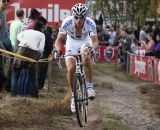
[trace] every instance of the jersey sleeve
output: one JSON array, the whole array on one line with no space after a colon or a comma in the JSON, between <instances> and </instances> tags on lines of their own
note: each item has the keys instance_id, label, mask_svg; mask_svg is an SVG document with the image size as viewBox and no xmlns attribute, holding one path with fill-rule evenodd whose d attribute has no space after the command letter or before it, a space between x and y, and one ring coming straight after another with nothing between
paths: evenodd
<instances>
[{"instance_id":1,"label":"jersey sleeve","mask_svg":"<svg viewBox=\"0 0 160 130\"><path fill-rule=\"evenodd\" d=\"M59 33L61 34L65 34L66 36L67 32L67 31L69 27L72 23L72 20L67 18L65 19L64 19L62 23L60 28L59 29Z\"/></svg>"},{"instance_id":2,"label":"jersey sleeve","mask_svg":"<svg viewBox=\"0 0 160 130\"><path fill-rule=\"evenodd\" d=\"M89 26L90 24L90 35L92 36L93 35L97 35L97 31L95 22L93 21L95 20L90 19L89 23L90 22Z\"/></svg>"}]
</instances>

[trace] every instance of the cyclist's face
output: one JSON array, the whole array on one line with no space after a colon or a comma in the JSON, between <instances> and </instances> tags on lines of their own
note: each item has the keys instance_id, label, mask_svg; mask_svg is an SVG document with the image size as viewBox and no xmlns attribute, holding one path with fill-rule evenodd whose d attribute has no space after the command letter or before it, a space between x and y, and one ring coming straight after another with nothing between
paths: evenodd
<instances>
[{"instance_id":1,"label":"cyclist's face","mask_svg":"<svg viewBox=\"0 0 160 130\"><path fill-rule=\"evenodd\" d=\"M82 27L86 18L87 17L81 16L79 16L75 15L74 18L75 22L78 27Z\"/></svg>"}]
</instances>

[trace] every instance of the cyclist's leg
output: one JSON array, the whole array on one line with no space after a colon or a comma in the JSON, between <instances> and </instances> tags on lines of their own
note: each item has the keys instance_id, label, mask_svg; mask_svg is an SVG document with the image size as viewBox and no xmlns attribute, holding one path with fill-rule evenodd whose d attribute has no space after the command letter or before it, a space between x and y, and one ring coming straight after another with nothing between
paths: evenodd
<instances>
[{"instance_id":1,"label":"cyclist's leg","mask_svg":"<svg viewBox=\"0 0 160 130\"><path fill-rule=\"evenodd\" d=\"M73 58L69 57L68 58L66 57L65 59L67 71L67 76L68 84L72 91L71 104L71 111L74 112L75 112L75 105L74 101L73 88L73 84L75 69L75 59L72 57Z\"/></svg>"},{"instance_id":2,"label":"cyclist's leg","mask_svg":"<svg viewBox=\"0 0 160 130\"><path fill-rule=\"evenodd\" d=\"M93 78L93 70L91 62L91 60L90 56L86 55L84 55L82 56L85 69L85 72L87 84L86 85L88 93L88 96L94 98L95 96L95 91L94 91L92 82ZM83 53L88 52L88 48L84 48L86 49L83 49Z\"/></svg>"},{"instance_id":3,"label":"cyclist's leg","mask_svg":"<svg viewBox=\"0 0 160 130\"><path fill-rule=\"evenodd\" d=\"M71 89L72 91L73 89L73 85L72 87L73 81L73 79L75 71L75 59L70 57L66 58L65 59L67 71L67 78L69 86Z\"/></svg>"},{"instance_id":4,"label":"cyclist's leg","mask_svg":"<svg viewBox=\"0 0 160 130\"><path fill-rule=\"evenodd\" d=\"M93 82L92 76L93 78L93 74L91 62L87 59L84 63L85 64L85 68L86 80L87 80L86 84L88 95L88 97L93 98L95 97L95 92L93 88L93 84L92 80Z\"/></svg>"},{"instance_id":5,"label":"cyclist's leg","mask_svg":"<svg viewBox=\"0 0 160 130\"><path fill-rule=\"evenodd\" d=\"M90 56L86 55L84 55L82 56L83 60L83 63L85 68L86 80L86 81L91 83L93 78L93 75L91 61ZM88 50L84 50L84 52L88 52Z\"/></svg>"},{"instance_id":6,"label":"cyclist's leg","mask_svg":"<svg viewBox=\"0 0 160 130\"><path fill-rule=\"evenodd\" d=\"M65 59L67 70L67 74L68 84L72 91L71 106L71 111L74 112L75 112L75 106L74 99L73 88L72 84L73 86L73 82L74 78L73 80L74 77L76 64L75 59L73 56L67 56ZM67 36L66 45L66 50L65 55L70 55L77 54L79 49L80 48L82 43L80 43L82 42L74 39L73 39L69 36Z\"/></svg>"},{"instance_id":7,"label":"cyclist's leg","mask_svg":"<svg viewBox=\"0 0 160 130\"><path fill-rule=\"evenodd\" d=\"M65 55L71 55L78 54L79 49L80 49L83 44L83 41L79 40L76 40L72 38L69 36L67 36L66 45L66 50ZM67 71L67 77L69 86L69 88L70 86L73 91L72 87L72 84L75 71L75 65L76 67L75 58L72 56L67 56L65 59L67 69L68 73Z\"/></svg>"}]
</instances>

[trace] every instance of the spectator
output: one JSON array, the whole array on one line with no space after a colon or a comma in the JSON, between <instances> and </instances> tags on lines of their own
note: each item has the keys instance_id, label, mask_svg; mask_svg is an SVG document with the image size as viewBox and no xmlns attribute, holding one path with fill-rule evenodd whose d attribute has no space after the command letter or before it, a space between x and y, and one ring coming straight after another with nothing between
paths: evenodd
<instances>
[{"instance_id":1,"label":"spectator","mask_svg":"<svg viewBox=\"0 0 160 130\"><path fill-rule=\"evenodd\" d=\"M137 39L135 38L134 38L132 43L131 46L131 53L138 55L138 51L139 43Z\"/></svg>"},{"instance_id":2,"label":"spectator","mask_svg":"<svg viewBox=\"0 0 160 130\"><path fill-rule=\"evenodd\" d=\"M134 31L135 38L138 40L139 40L140 32L140 26L137 26Z\"/></svg>"},{"instance_id":3,"label":"spectator","mask_svg":"<svg viewBox=\"0 0 160 130\"><path fill-rule=\"evenodd\" d=\"M159 32L156 36L156 47L154 49L154 55L156 58L160 58L160 34Z\"/></svg>"},{"instance_id":4,"label":"spectator","mask_svg":"<svg viewBox=\"0 0 160 130\"><path fill-rule=\"evenodd\" d=\"M129 29L126 28L122 30L122 34L123 40L122 47L123 51L128 52L126 51L130 51L130 49L132 41L132 36L130 34Z\"/></svg>"},{"instance_id":5,"label":"spectator","mask_svg":"<svg viewBox=\"0 0 160 130\"><path fill-rule=\"evenodd\" d=\"M100 42L100 45L108 45L110 37L110 33L109 35L110 30L107 28L103 30L101 30L103 31L98 33L98 38Z\"/></svg>"},{"instance_id":6,"label":"spectator","mask_svg":"<svg viewBox=\"0 0 160 130\"><path fill-rule=\"evenodd\" d=\"M100 22L96 19L96 15L94 15L94 18L93 18L97 26L99 23Z\"/></svg>"},{"instance_id":7,"label":"spectator","mask_svg":"<svg viewBox=\"0 0 160 130\"><path fill-rule=\"evenodd\" d=\"M122 34L121 34L123 38L122 47L122 58L121 56L122 60L121 58L123 69L126 70L127 70L127 51L128 53L131 49L132 37L130 34L129 30L126 28L122 30Z\"/></svg>"},{"instance_id":8,"label":"spectator","mask_svg":"<svg viewBox=\"0 0 160 130\"><path fill-rule=\"evenodd\" d=\"M103 17L101 13L98 20L99 26L100 24L101 29L103 29Z\"/></svg>"},{"instance_id":9,"label":"spectator","mask_svg":"<svg viewBox=\"0 0 160 130\"><path fill-rule=\"evenodd\" d=\"M153 33L149 33L147 36L148 41L147 45L145 42L142 42L143 46L145 50L145 56L153 56L153 52L155 45L155 43L153 39L154 39L154 37Z\"/></svg>"},{"instance_id":10,"label":"spectator","mask_svg":"<svg viewBox=\"0 0 160 130\"><path fill-rule=\"evenodd\" d=\"M20 60L15 58L14 63L14 69L12 73L11 88L11 94L12 96L16 96L17 94L17 86L19 86L22 93L23 96L25 96L29 95L33 97L38 97L38 90L37 75L36 76L37 68L37 64L35 63L29 63L26 61L20 61ZM45 37L43 33L42 34L42 30L44 26L42 22L38 21L37 21L34 26L34 29L26 30L18 34L17 38L20 42L17 52L17 53L22 55L33 59L38 60L39 58L43 53L45 42ZM25 80L21 78L24 76L20 76L21 70L24 70L23 75L25 74L24 79L25 77ZM21 84L19 85L18 84L19 77L21 80ZM24 92L22 92L24 89L26 91ZM29 93L25 92L29 90ZM25 81L23 84L22 81Z\"/></svg>"},{"instance_id":11,"label":"spectator","mask_svg":"<svg viewBox=\"0 0 160 130\"><path fill-rule=\"evenodd\" d=\"M45 28L43 32L45 36L45 44L43 53L43 57L41 58L48 58L51 53L51 52L53 48L53 43L52 32L52 28L48 26L48 27ZM46 78L48 67L48 62L41 62L43 63L39 63L38 66L38 83L39 89L42 89L44 87L44 83ZM46 26L47 20L42 16L37 20L40 21L45 25L43 26Z\"/></svg>"},{"instance_id":12,"label":"spectator","mask_svg":"<svg viewBox=\"0 0 160 130\"><path fill-rule=\"evenodd\" d=\"M15 53L18 47L17 34L18 34L20 29L22 25L22 21L24 17L24 13L23 8L22 10L21 8L17 10L16 13L17 18L11 23L10 28L10 38L13 48L13 49ZM7 91L10 91L11 87L11 81L12 65L13 59L10 59L9 68L8 66L7 75L6 86L5 86Z\"/></svg>"},{"instance_id":13,"label":"spectator","mask_svg":"<svg viewBox=\"0 0 160 130\"><path fill-rule=\"evenodd\" d=\"M22 31L29 29L33 29L34 27L35 22L39 19L40 15L40 12L36 9L32 8L30 12L29 18L24 21L22 25L21 30Z\"/></svg>"},{"instance_id":14,"label":"spectator","mask_svg":"<svg viewBox=\"0 0 160 130\"><path fill-rule=\"evenodd\" d=\"M5 49L9 51L12 51L13 50L11 42L9 38L9 34L8 29L6 22L6 14L5 12L7 8L7 6L9 2L9 0L0 0L0 49ZM0 56L0 89L1 91L2 87L4 84L6 78L4 72L3 60L3 56L1 54Z\"/></svg>"},{"instance_id":15,"label":"spectator","mask_svg":"<svg viewBox=\"0 0 160 130\"><path fill-rule=\"evenodd\" d=\"M29 18L25 19L23 23L22 24L21 29L18 31L21 32L28 29L33 29L34 27L34 25L37 20L40 16L40 12L36 9L32 8L30 11L30 13ZM20 79L22 79L29 78L24 76L30 76L25 73L29 73L28 70L26 70L18 73L17 74L16 76L19 77L20 75ZM19 76L17 75L20 74Z\"/></svg>"},{"instance_id":16,"label":"spectator","mask_svg":"<svg viewBox=\"0 0 160 130\"><path fill-rule=\"evenodd\" d=\"M17 35L22 25L22 21L24 17L24 13L23 8L22 10L21 8L16 11L16 16L17 16L16 20L13 21L10 26L10 37L12 45L14 49L14 51L16 51L18 47Z\"/></svg>"},{"instance_id":17,"label":"spectator","mask_svg":"<svg viewBox=\"0 0 160 130\"><path fill-rule=\"evenodd\" d=\"M147 37L146 30L145 26L143 26L140 31L139 41L142 42L142 41L146 41Z\"/></svg>"},{"instance_id":18,"label":"spectator","mask_svg":"<svg viewBox=\"0 0 160 130\"><path fill-rule=\"evenodd\" d=\"M112 26L110 29L110 35L109 44L110 46L114 45L116 38L116 32L114 28Z\"/></svg>"},{"instance_id":19,"label":"spectator","mask_svg":"<svg viewBox=\"0 0 160 130\"><path fill-rule=\"evenodd\" d=\"M156 24L154 29L153 30L153 36L154 34L153 38L154 36L154 41L158 40L157 39L156 36L157 38L157 34L158 36L160 32L159 26ZM155 45L157 43L156 41Z\"/></svg>"}]
</instances>

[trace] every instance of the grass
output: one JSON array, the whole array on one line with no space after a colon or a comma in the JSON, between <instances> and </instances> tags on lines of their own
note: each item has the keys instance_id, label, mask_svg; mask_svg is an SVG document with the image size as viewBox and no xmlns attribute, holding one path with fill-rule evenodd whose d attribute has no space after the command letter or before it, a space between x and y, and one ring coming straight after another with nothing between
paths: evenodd
<instances>
[{"instance_id":1,"label":"grass","mask_svg":"<svg viewBox=\"0 0 160 130\"><path fill-rule=\"evenodd\" d=\"M95 85L95 87L99 87L112 90L114 89L112 83L108 82L105 80L96 78L95 81L94 87Z\"/></svg>"},{"instance_id":2,"label":"grass","mask_svg":"<svg viewBox=\"0 0 160 130\"><path fill-rule=\"evenodd\" d=\"M34 126L48 126L52 127L57 125L56 124L61 120L56 118L62 116L67 116L71 115L70 109L68 103L65 104L58 100L51 100L43 99L39 100L28 98L8 98L8 100L6 100L7 103L3 105L0 109L0 126L7 127L13 127L18 126L23 128L24 127L33 125Z\"/></svg>"},{"instance_id":3,"label":"grass","mask_svg":"<svg viewBox=\"0 0 160 130\"><path fill-rule=\"evenodd\" d=\"M65 116L71 116L70 108L70 104L69 100L63 100L66 94L66 86L64 87L58 85L60 84L56 84L57 88L52 87L49 91L45 90L41 90L39 94L39 99L32 98L30 97L11 97L9 93L4 92L0 92L0 104L1 102L0 109L0 127L1 129L18 130L33 130L44 130L44 128L48 128L52 129L59 125L59 122L63 122L63 118L60 117Z\"/></svg>"},{"instance_id":4,"label":"grass","mask_svg":"<svg viewBox=\"0 0 160 130\"><path fill-rule=\"evenodd\" d=\"M132 76L131 76L125 72L121 70L116 65L112 63L96 63L98 64L94 65L94 74L97 75L103 75L101 74L105 75L109 75L112 76L118 80L130 82L137 82L135 83L143 82L139 80Z\"/></svg>"},{"instance_id":5,"label":"grass","mask_svg":"<svg viewBox=\"0 0 160 130\"><path fill-rule=\"evenodd\" d=\"M132 130L132 129L125 125L121 124L117 123L119 122L113 121L108 121L106 122L102 125L102 126L101 130Z\"/></svg>"},{"instance_id":6,"label":"grass","mask_svg":"<svg viewBox=\"0 0 160 130\"><path fill-rule=\"evenodd\" d=\"M108 112L105 114L105 119L107 119L103 122L101 130L131 130L129 127L121 123L120 124L120 120L123 118L121 116Z\"/></svg>"},{"instance_id":7,"label":"grass","mask_svg":"<svg viewBox=\"0 0 160 130\"><path fill-rule=\"evenodd\" d=\"M144 101L144 108L150 111L154 111L155 115L160 118L160 99L159 101L160 97L160 85L152 83L147 83L149 84L146 84L139 86L139 91L140 89L141 94L145 94L146 96L146 101Z\"/></svg>"},{"instance_id":8,"label":"grass","mask_svg":"<svg viewBox=\"0 0 160 130\"><path fill-rule=\"evenodd\" d=\"M109 113L106 113L106 118L108 118L116 120L121 120L123 118L118 115L111 113L107 112Z\"/></svg>"}]
</instances>

